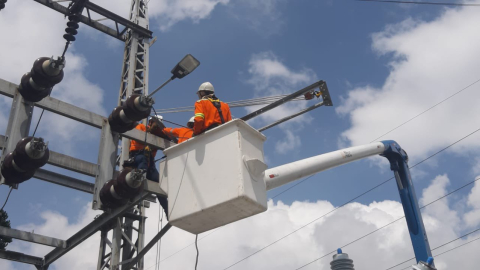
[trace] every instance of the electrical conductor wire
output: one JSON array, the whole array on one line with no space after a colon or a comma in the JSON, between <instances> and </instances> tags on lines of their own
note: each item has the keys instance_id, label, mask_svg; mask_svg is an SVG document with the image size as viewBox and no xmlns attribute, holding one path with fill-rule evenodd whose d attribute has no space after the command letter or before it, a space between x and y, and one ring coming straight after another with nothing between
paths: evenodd
<instances>
[{"instance_id":1,"label":"electrical conductor wire","mask_svg":"<svg viewBox=\"0 0 480 270\"><path fill-rule=\"evenodd\" d=\"M293 234L311 224L320 219L341 208L351 202L359 198L372 191L385 184L395 178L392 177L380 183L350 200L335 208L323 215L311 221L297 229L285 235L280 238L249 255L229 266L223 269L228 269L241 262L271 246L289 236ZM480 130L480 129L477 129L446 147L445 147L433 154L410 167L412 169L417 166L421 164L431 158L446 150L461 141L474 134Z\"/></svg>"},{"instance_id":2,"label":"electrical conductor wire","mask_svg":"<svg viewBox=\"0 0 480 270\"><path fill-rule=\"evenodd\" d=\"M340 246L340 248L344 248L351 245L352 244L373 234L383 229L396 222L405 218L405 216L403 216L391 222L378 228L373 231L366 234L342 246ZM480 177L479 177L471 181L464 185L432 201L427 204L423 205L420 209L423 209L436 202L451 195L451 194L455 193L468 186L471 185L480 180ZM309 263L305 264L295 270L297 270L303 268L331 254L336 252L336 249L332 251L323 255L316 259L309 262Z\"/></svg>"},{"instance_id":3,"label":"electrical conductor wire","mask_svg":"<svg viewBox=\"0 0 480 270\"><path fill-rule=\"evenodd\" d=\"M32 137L34 137L40 122L42 118L43 114L45 110L43 108L42 111L38 121L37 122L36 126L33 133Z\"/></svg>"},{"instance_id":4,"label":"electrical conductor wire","mask_svg":"<svg viewBox=\"0 0 480 270\"><path fill-rule=\"evenodd\" d=\"M305 227L319 219L331 213L344 206L352 201L357 199L379 187L395 178L393 176L365 192L352 199L338 207L323 215L294 231L263 248L235 263L235 264L231 265L225 269L229 268L265 249L286 237ZM412 169L420 164L442 152L479 131L480 129L478 129L451 144L443 148L430 156L410 167ZM303 182L304 182L314 176L315 174L302 180L298 183L294 185L286 190L274 196L273 198L277 197L298 185ZM161 261L163 261L175 255L184 250L194 244L192 243L172 254ZM200 239L201 240L205 238L217 230L216 230L208 235ZM476 181L479 179L475 180Z\"/></svg>"},{"instance_id":5,"label":"electrical conductor wire","mask_svg":"<svg viewBox=\"0 0 480 270\"><path fill-rule=\"evenodd\" d=\"M474 233L478 231L480 231L480 228L478 228L457 238L440 245L432 249L431 251L433 251L451 243L461 239L464 237ZM451 249L439 254L440 255L434 255L434 257L437 257L457 248L465 245L472 242L478 240L479 238L476 239L469 242ZM389 268L388 268L384 270L389 270L394 268L407 262L413 259L415 259L415 257L409 259L395 265Z\"/></svg>"},{"instance_id":6,"label":"electrical conductor wire","mask_svg":"<svg viewBox=\"0 0 480 270\"><path fill-rule=\"evenodd\" d=\"M10 195L13 189L13 185L11 188L10 186L10 190L4 203L0 210L1 211L3 210L7 203Z\"/></svg>"},{"instance_id":7,"label":"electrical conductor wire","mask_svg":"<svg viewBox=\"0 0 480 270\"><path fill-rule=\"evenodd\" d=\"M420 113L406 121L387 132L378 137L370 142L370 143L374 142L379 139L397 129L404 125L420 116L446 101L460 93L474 85L480 82L480 79L478 79L478 80L474 82L460 90L451 95L437 103Z\"/></svg>"},{"instance_id":8,"label":"electrical conductor wire","mask_svg":"<svg viewBox=\"0 0 480 270\"><path fill-rule=\"evenodd\" d=\"M357 0L355 1L364 2L373 2L386 3L405 4L410 4L425 5L429 5L448 6L463 6L476 7L480 7L480 4L457 3L451 3L444 2L446 3L440 2L429 2L423 1L425 2L419 1L412 1L392 0Z\"/></svg>"},{"instance_id":9,"label":"electrical conductor wire","mask_svg":"<svg viewBox=\"0 0 480 270\"><path fill-rule=\"evenodd\" d=\"M398 128L404 125L423 114L444 102L456 95L472 86L480 81L480 79L460 90L441 101L424 111L412 118L403 123L386 133L376 139L380 138ZM412 168L420 164L438 154L444 151L457 143L479 131L480 129L477 130L469 134L457 141L442 149L431 156L423 160L411 167ZM304 182L317 174L314 174L300 181L294 185L274 196L271 198L275 198L283 194ZM165 258L163 261L175 255L184 250L194 244L192 243ZM381 183L365 193L358 196L360 197L393 179L393 177ZM201 240L208 236L208 235L200 239ZM255 253L249 256L249 257L254 255ZM357 197L352 200L354 200L359 197ZM334 211L339 208L335 208ZM348 204L350 202L350 201L346 203ZM343 205L339 207L340 209Z\"/></svg>"}]
</instances>

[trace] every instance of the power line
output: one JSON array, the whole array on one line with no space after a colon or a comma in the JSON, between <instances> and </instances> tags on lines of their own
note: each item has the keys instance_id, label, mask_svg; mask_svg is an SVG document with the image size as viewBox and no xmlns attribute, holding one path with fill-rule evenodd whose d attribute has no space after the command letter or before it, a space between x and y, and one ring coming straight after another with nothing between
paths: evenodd
<instances>
[{"instance_id":1,"label":"power line","mask_svg":"<svg viewBox=\"0 0 480 270\"><path fill-rule=\"evenodd\" d=\"M413 120L418 117L437 106L443 103L451 98L456 95L472 86L480 81L480 79L471 84L453 94L439 102L417 115L384 134L374 140L374 141L395 130ZM479 131L478 129L443 149L434 154L426 159L425 159L410 168L413 168L421 163L434 156L442 152L457 143ZM277 197L289 191L299 185L305 182L317 174L314 174L298 182L294 185L272 197L272 199ZM163 261L177 254L195 243L191 243L160 261ZM380 184L380 186L394 178L393 177ZM201 240L205 238L211 234L209 234L199 240ZM378 187L379 186L372 188L372 190ZM218 231L216 230L211 233ZM183 108L188 108L187 106ZM367 193L371 191L370 189Z\"/></svg>"},{"instance_id":2,"label":"power line","mask_svg":"<svg viewBox=\"0 0 480 270\"><path fill-rule=\"evenodd\" d=\"M243 107L259 105L272 103L278 100L287 96L288 95L277 95L275 96L270 96L250 99L234 101L226 102L229 106L230 107ZM158 109L157 111L162 114L171 113L185 112L194 111L194 106L184 106L186 107L181 107L162 109ZM296 98L290 101L300 101L305 100L305 97L301 96Z\"/></svg>"},{"instance_id":3,"label":"power line","mask_svg":"<svg viewBox=\"0 0 480 270\"><path fill-rule=\"evenodd\" d=\"M355 1L364 2L374 2L387 3L406 4L428 5L448 6L463 6L476 7L480 7L480 4L457 3L451 3L444 2L446 3L440 2L424 2L410 1L390 0L357 0Z\"/></svg>"},{"instance_id":4,"label":"power line","mask_svg":"<svg viewBox=\"0 0 480 270\"><path fill-rule=\"evenodd\" d=\"M474 233L478 231L480 231L480 228L478 228L457 238L440 245L431 250L433 251L436 250L444 246L461 239L464 237ZM480 237L476 239L464 244L448 250L444 252L434 256L438 257L439 256L449 252L455 249L470 243L479 239L480 239ZM409 259L395 265L391 267L386 269L387 270L393 269L394 268L407 262L413 260L411 259L415 259L415 257Z\"/></svg>"},{"instance_id":5,"label":"power line","mask_svg":"<svg viewBox=\"0 0 480 270\"><path fill-rule=\"evenodd\" d=\"M341 208L351 202L378 188L391 180L395 178L392 177L380 183L366 191L343 204L337 207L325 214L311 221L297 229L285 235L280 238L247 256L238 261L224 269L228 269L237 264L251 257L269 247L291 235L311 224L320 219ZM444 151L463 140L479 131L480 129L478 129L451 144L445 147L414 165L410 167L412 169L417 166L421 164L431 158Z\"/></svg>"},{"instance_id":6,"label":"power line","mask_svg":"<svg viewBox=\"0 0 480 270\"><path fill-rule=\"evenodd\" d=\"M44 109L42 109L42 111L38 121L37 122L35 129L33 133L32 137L34 137L38 127L42 118L44 111Z\"/></svg>"},{"instance_id":7,"label":"power line","mask_svg":"<svg viewBox=\"0 0 480 270\"><path fill-rule=\"evenodd\" d=\"M12 191L13 190L13 186L9 188L11 189L10 190L4 203L0 210L1 212L3 210L8 201L10 194Z\"/></svg>"},{"instance_id":8,"label":"power line","mask_svg":"<svg viewBox=\"0 0 480 270\"><path fill-rule=\"evenodd\" d=\"M468 186L473 184L479 180L480 180L480 177L479 177L456 189L440 197L421 207L419 209L423 209L436 202L451 195L452 194L459 191L464 188ZM396 222L405 218L405 216L403 216L383 226L352 241L342 246L340 246L340 248L344 248L351 245L352 244L373 234L387 227ZM323 255L316 259L309 262L309 263L305 264L295 270L297 270L303 268L335 252L337 250L333 250L333 251Z\"/></svg>"},{"instance_id":9,"label":"power line","mask_svg":"<svg viewBox=\"0 0 480 270\"><path fill-rule=\"evenodd\" d=\"M480 82L480 79L476 81L467 86L451 95L444 99L427 109L413 117L399 125L389 131L385 133L370 142L373 142L388 134L404 125L420 116L429 111L435 107L441 104L460 93L474 85L479 82Z\"/></svg>"},{"instance_id":10,"label":"power line","mask_svg":"<svg viewBox=\"0 0 480 270\"><path fill-rule=\"evenodd\" d=\"M349 203L354 200L361 197L366 194L393 179L395 177L392 177L363 193L353 199L334 209L330 212L316 219L302 227L297 230L299 230L304 227L325 216ZM463 140L479 131L480 129L478 129L465 136L444 148L440 150L423 160L410 167L412 169L417 166L429 159L444 151ZM285 190L271 198L275 198L286 192L316 175L316 174L308 177L300 181L286 190ZM160 263L170 258L181 252L194 244L195 243L191 243L160 261ZM256 252L241 260L242 261L268 247L268 246ZM201 240L209 236L220 229L218 229L211 232L211 233L200 239ZM296 232L295 231L283 237L282 239ZM269 245L269 246L281 240L280 239ZM239 261L234 264L240 263ZM228 266L230 267L234 265Z\"/></svg>"},{"instance_id":11,"label":"power line","mask_svg":"<svg viewBox=\"0 0 480 270\"><path fill-rule=\"evenodd\" d=\"M435 107L443 103L458 94L469 88L479 82L480 82L480 78L478 80L465 87L451 95L437 103L420 113L403 123L394 128L375 139L370 142L370 143L375 141L384 136L401 127L420 116L429 111ZM308 177L296 183L296 184L281 192L272 198L274 198L290 190L303 183L312 177L316 175L316 174L313 175Z\"/></svg>"}]
</instances>

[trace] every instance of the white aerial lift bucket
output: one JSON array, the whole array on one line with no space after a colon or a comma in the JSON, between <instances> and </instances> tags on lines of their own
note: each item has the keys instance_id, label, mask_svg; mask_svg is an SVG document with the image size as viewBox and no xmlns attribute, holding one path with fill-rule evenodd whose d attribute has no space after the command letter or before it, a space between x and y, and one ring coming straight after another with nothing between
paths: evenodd
<instances>
[{"instance_id":1,"label":"white aerial lift bucket","mask_svg":"<svg viewBox=\"0 0 480 270\"><path fill-rule=\"evenodd\" d=\"M263 145L266 137L240 119L236 119L206 132L187 141L164 150L166 158L160 165L160 187L168 193L169 222L174 226L195 234L201 233L265 211L267 210L267 199L264 172L267 167L264 162Z\"/></svg>"}]
</instances>

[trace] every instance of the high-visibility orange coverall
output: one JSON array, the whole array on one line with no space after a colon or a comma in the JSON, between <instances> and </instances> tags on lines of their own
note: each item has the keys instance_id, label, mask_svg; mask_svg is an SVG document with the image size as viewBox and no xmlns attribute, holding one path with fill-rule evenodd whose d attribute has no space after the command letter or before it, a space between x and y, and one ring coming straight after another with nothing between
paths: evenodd
<instances>
[{"instance_id":1,"label":"high-visibility orange coverall","mask_svg":"<svg viewBox=\"0 0 480 270\"><path fill-rule=\"evenodd\" d=\"M232 120L231 114L229 106L225 103L218 100L219 99L203 98L205 99L198 100L195 104L195 111L194 134L197 135L203 132L212 127L212 125L221 125L222 123L218 110L214 105L213 102L218 102L222 105L220 107L225 122Z\"/></svg>"},{"instance_id":2,"label":"high-visibility orange coverall","mask_svg":"<svg viewBox=\"0 0 480 270\"><path fill-rule=\"evenodd\" d=\"M168 136L172 136L178 138L178 143L181 143L191 138L193 134L193 130L194 129L181 127L182 128L164 128L163 130L165 135L166 134Z\"/></svg>"},{"instance_id":3,"label":"high-visibility orange coverall","mask_svg":"<svg viewBox=\"0 0 480 270\"><path fill-rule=\"evenodd\" d=\"M149 146L145 147L145 145L141 143L134 140L131 140L130 143L130 147L129 152L134 151L145 150L143 149L150 151ZM134 128L145 132L146 130L146 126L143 124L139 124ZM161 129L158 128L150 133L158 136L162 135L163 138L164 136L165 135L161 134ZM155 157L157 150L155 149L151 151L151 155L154 157Z\"/></svg>"}]
</instances>

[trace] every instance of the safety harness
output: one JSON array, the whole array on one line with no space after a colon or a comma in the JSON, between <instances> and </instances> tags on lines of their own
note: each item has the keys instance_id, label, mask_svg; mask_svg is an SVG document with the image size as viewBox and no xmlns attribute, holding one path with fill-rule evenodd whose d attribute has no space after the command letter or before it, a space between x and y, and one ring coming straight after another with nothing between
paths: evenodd
<instances>
[{"instance_id":1,"label":"safety harness","mask_svg":"<svg viewBox=\"0 0 480 270\"><path fill-rule=\"evenodd\" d=\"M209 98L208 99L218 111L222 124L226 123L225 122L222 111L221 110L221 103L219 99L214 99L216 100Z\"/></svg>"}]
</instances>

